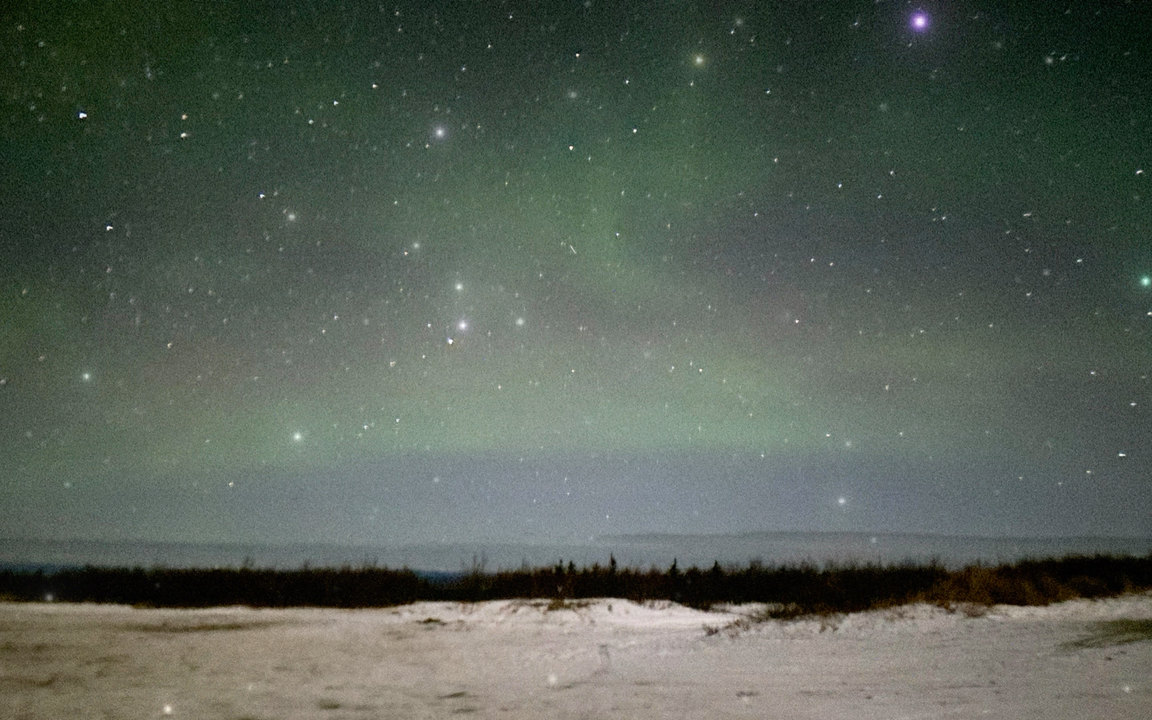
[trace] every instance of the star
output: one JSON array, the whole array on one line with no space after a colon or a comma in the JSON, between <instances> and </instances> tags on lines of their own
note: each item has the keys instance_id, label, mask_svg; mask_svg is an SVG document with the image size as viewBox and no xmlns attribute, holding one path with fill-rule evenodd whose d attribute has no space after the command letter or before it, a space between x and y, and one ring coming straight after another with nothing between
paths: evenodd
<instances>
[{"instance_id":1,"label":"star","mask_svg":"<svg viewBox=\"0 0 1152 720\"><path fill-rule=\"evenodd\" d=\"M923 32L929 28L931 24L931 17L922 11L917 11L910 17L910 25L914 31Z\"/></svg>"}]
</instances>

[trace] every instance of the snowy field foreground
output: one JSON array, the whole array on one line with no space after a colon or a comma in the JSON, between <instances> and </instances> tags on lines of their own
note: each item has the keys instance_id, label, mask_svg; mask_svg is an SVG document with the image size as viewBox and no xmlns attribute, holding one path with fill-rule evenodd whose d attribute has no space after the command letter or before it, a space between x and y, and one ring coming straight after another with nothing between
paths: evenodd
<instances>
[{"instance_id":1,"label":"snowy field foreground","mask_svg":"<svg viewBox=\"0 0 1152 720\"><path fill-rule=\"evenodd\" d=\"M608 598L549 611L545 602L499 601L477 604L425 603L380 610L135 609L121 606L0 603L0 718L207 718L227 720L289 718L437 718L461 715L482 718L1007 718L1152 718L1152 594L1100 601L1076 601L1040 608L996 607L984 614L946 611L922 605L814 621L749 623L754 606L707 613L665 603L649 606Z\"/></svg>"}]
</instances>

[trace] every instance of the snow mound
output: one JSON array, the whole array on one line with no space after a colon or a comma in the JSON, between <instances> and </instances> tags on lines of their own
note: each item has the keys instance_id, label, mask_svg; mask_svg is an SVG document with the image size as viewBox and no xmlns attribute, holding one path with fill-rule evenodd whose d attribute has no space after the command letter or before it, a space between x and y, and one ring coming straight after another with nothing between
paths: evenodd
<instances>
[{"instance_id":1,"label":"snow mound","mask_svg":"<svg viewBox=\"0 0 1152 720\"><path fill-rule=\"evenodd\" d=\"M556 601L542 600L505 600L471 603L421 602L386 611L390 616L405 622L478 625L487 626L520 624L534 626L580 627L587 626L627 627L633 629L669 629L702 628L706 625L735 621L744 615L738 611L706 612L667 601L640 603L618 598L598 598L596 599Z\"/></svg>"}]
</instances>

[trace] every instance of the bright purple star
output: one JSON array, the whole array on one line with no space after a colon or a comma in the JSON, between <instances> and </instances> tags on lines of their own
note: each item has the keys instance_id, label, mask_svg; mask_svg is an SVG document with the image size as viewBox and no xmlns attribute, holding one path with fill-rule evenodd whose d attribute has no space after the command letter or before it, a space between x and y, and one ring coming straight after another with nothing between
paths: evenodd
<instances>
[{"instance_id":1,"label":"bright purple star","mask_svg":"<svg viewBox=\"0 0 1152 720\"><path fill-rule=\"evenodd\" d=\"M919 33L927 30L931 23L931 18L925 13L921 11L917 11L911 16L910 23L911 28Z\"/></svg>"}]
</instances>

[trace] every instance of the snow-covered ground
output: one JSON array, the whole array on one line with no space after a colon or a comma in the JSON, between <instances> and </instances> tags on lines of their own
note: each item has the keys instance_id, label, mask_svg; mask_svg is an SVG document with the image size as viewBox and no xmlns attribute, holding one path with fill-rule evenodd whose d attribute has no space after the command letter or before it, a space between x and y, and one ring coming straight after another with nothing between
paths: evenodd
<instances>
[{"instance_id":1,"label":"snow-covered ground","mask_svg":"<svg viewBox=\"0 0 1152 720\"><path fill-rule=\"evenodd\" d=\"M207 718L229 720L288 718L436 718L460 715L500 718L1045 718L1152 718L1152 594L1101 601L1077 601L1041 608L996 607L984 614L914 606L818 621L749 623L752 606L707 613L665 603L644 606L617 599L603 599L550 610L544 602L502 601L477 604L425 603L381 610L255 609L163 610L94 605L0 603L0 717L16 720L38 718Z\"/></svg>"}]
</instances>

